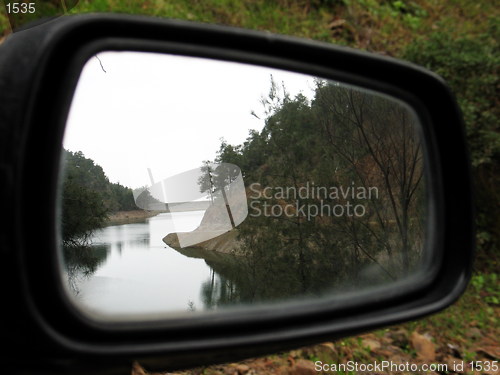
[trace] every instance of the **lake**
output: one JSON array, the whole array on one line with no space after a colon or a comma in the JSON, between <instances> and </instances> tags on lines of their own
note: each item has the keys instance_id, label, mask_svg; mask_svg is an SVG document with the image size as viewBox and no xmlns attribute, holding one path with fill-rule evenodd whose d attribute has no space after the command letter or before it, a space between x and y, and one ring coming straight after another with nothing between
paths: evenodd
<instances>
[{"instance_id":1,"label":"lake","mask_svg":"<svg viewBox=\"0 0 500 375\"><path fill-rule=\"evenodd\" d=\"M95 232L90 252L101 253L99 262L94 272L80 272L72 281L72 292L78 305L99 314L110 315L130 315L200 310L204 309L202 290L204 285L212 285L217 276L203 259L188 257L167 246L162 240L169 232L190 231L198 226L205 211L192 211L190 212L164 213L147 220L147 222L110 226Z\"/></svg>"},{"instance_id":2,"label":"lake","mask_svg":"<svg viewBox=\"0 0 500 375\"><path fill-rule=\"evenodd\" d=\"M266 218L254 221L248 220L238 228L246 243L239 255L227 254L217 251L189 247L175 250L161 240L169 233L192 231L199 226L205 211L190 211L160 214L144 222L109 226L95 232L88 247L64 248L65 271L63 276L68 286L68 293L78 308L102 319L119 319L132 320L141 319L145 315L161 318L167 314L182 314L219 309L232 306L268 304L294 299L314 299L333 294L365 290L381 285L393 283L399 276L393 270L399 269L398 258L379 258L386 263L373 262L369 257L353 259L355 247L348 238L332 231L332 226L309 226L309 241L299 242L300 237L292 241L284 241L278 231L287 229L289 237L308 230L292 223L268 222ZM285 229L278 225L289 225Z\"/></svg>"}]
</instances>

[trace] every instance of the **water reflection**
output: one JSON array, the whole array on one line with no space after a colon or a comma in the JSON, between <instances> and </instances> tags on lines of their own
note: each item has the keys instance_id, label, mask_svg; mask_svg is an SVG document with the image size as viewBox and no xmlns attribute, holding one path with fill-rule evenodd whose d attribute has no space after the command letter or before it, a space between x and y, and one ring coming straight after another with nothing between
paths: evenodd
<instances>
[{"instance_id":1,"label":"water reflection","mask_svg":"<svg viewBox=\"0 0 500 375\"><path fill-rule=\"evenodd\" d=\"M275 302L299 296L306 297L324 295L332 291L359 288L360 283L367 285L387 282L387 276L379 272L370 272L369 265L347 278L349 271L337 258L339 252L330 248L325 250L321 257L310 258L301 264L292 253L269 247L265 248L255 247L250 255L234 255L194 248L174 249L166 246L162 239L172 228L172 214L161 214L143 223L127 224L107 227L95 233L90 246L64 249L68 282L73 296L81 306L102 315L119 315L211 310L237 304L253 304L271 301ZM177 228L181 224L183 230L189 231L199 225L203 212L175 213Z\"/></svg>"},{"instance_id":2,"label":"water reflection","mask_svg":"<svg viewBox=\"0 0 500 375\"><path fill-rule=\"evenodd\" d=\"M210 277L210 267L201 259L188 258L168 247L162 241L163 236L172 229L172 214L161 214L143 223L139 223L110 226L96 232L90 242L91 246L84 248L65 249L65 258L70 290L78 305L102 315L121 315L147 313L163 313L167 311L183 311L201 309L203 305L200 293L200 285ZM202 213L198 212L176 213L176 226L182 225L183 230L191 230L199 224Z\"/></svg>"}]
</instances>

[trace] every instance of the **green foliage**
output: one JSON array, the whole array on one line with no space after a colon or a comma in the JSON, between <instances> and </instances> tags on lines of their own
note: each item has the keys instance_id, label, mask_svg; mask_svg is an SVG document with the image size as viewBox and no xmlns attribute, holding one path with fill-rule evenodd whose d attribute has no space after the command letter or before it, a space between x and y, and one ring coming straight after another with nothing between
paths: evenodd
<instances>
[{"instance_id":1,"label":"green foliage","mask_svg":"<svg viewBox=\"0 0 500 375\"><path fill-rule=\"evenodd\" d=\"M500 276L496 273L489 274L480 274L474 275L471 281L471 284L477 294L483 298L484 302L493 305L500 305Z\"/></svg>"},{"instance_id":2,"label":"green foliage","mask_svg":"<svg viewBox=\"0 0 500 375\"><path fill-rule=\"evenodd\" d=\"M8 19L5 13L0 11L0 38L3 34L7 34L10 30L9 20Z\"/></svg>"},{"instance_id":3,"label":"green foliage","mask_svg":"<svg viewBox=\"0 0 500 375\"><path fill-rule=\"evenodd\" d=\"M93 231L104 226L110 213L121 210L131 210L136 207L131 189L116 183L110 183L101 166L95 164L93 160L87 158L80 152L72 152L63 150L64 170L64 176L62 188L62 233L63 241L66 245L75 244L80 245L86 243Z\"/></svg>"},{"instance_id":4,"label":"green foliage","mask_svg":"<svg viewBox=\"0 0 500 375\"><path fill-rule=\"evenodd\" d=\"M324 27L328 20L329 15L324 11L342 3L341 1L333 0L280 0L276 1L260 0L181 0L163 1L159 0L137 1L122 0L118 1L92 0L80 0L77 6L70 10L70 14L94 12L109 12L135 14L143 14L153 16L229 25L253 29L267 30L284 34L293 34L325 40L329 39L328 30Z\"/></svg>"},{"instance_id":5,"label":"green foliage","mask_svg":"<svg viewBox=\"0 0 500 375\"><path fill-rule=\"evenodd\" d=\"M419 138L415 136L413 118L406 109L387 99L335 83L317 80L313 99L298 93L293 99L284 86L272 80L268 96L262 99L265 125L261 132L251 131L244 144L231 145L223 140L215 162L236 164L241 168L247 189L249 215L237 229L244 257L232 267L211 266L228 281L224 284L240 286L222 289L218 300L213 299L214 285L206 285L206 305L273 300L295 296L320 295L333 289L346 289L386 283L410 272L418 265L423 237L422 218L426 218L422 177L423 165ZM348 187L377 188L377 197L335 197L324 192L335 188ZM203 192L216 185L216 170L199 180ZM345 211L348 204L362 206L366 213L356 216ZM322 194L310 189L313 185L324 189ZM269 194L273 190L287 193ZM298 195L294 193L303 190L306 194ZM287 285L285 296L282 285ZM333 214L340 208L343 213ZM204 168L208 172L208 161Z\"/></svg>"},{"instance_id":6,"label":"green foliage","mask_svg":"<svg viewBox=\"0 0 500 375\"><path fill-rule=\"evenodd\" d=\"M423 38L407 47L403 57L411 61L424 66L432 70L443 77L448 83L456 95L463 112L466 124L473 165L478 166L485 163L490 163L500 152L500 109L498 102L500 83L499 71L500 63L500 33L498 33L498 21L491 24L493 33L474 38L467 37L453 38L450 34L437 32L433 34L428 38Z\"/></svg>"},{"instance_id":7,"label":"green foliage","mask_svg":"<svg viewBox=\"0 0 500 375\"><path fill-rule=\"evenodd\" d=\"M103 226L107 219L108 211L104 205L102 197L99 193L88 188L80 186L69 177L63 186L62 228L63 242L68 243L81 240L85 242L92 231Z\"/></svg>"},{"instance_id":8,"label":"green foliage","mask_svg":"<svg viewBox=\"0 0 500 375\"><path fill-rule=\"evenodd\" d=\"M495 262L493 254L499 251L500 223L500 192L498 188L500 181L499 167L500 161L500 107L499 103L500 91L500 21L493 17L488 20L488 32L475 37L466 36L455 38L448 33L436 32L428 38L423 38L408 46L403 56L407 59L431 69L442 76L448 83L456 95L465 119L468 143L474 168L474 181L476 185L478 209L478 243L480 250L481 267L486 267L485 262Z\"/></svg>"},{"instance_id":9,"label":"green foliage","mask_svg":"<svg viewBox=\"0 0 500 375\"><path fill-rule=\"evenodd\" d=\"M423 319L407 323L402 326L410 331L416 330L422 332L431 331L436 339L444 349L451 343L460 348L464 358L468 356L476 356L472 359L477 360L480 350L475 339L480 339L489 336L496 339L500 335L499 312L498 299L500 295L500 285L497 274L492 274L477 272L473 277L466 291L459 301L440 313ZM481 330L471 335L472 331Z\"/></svg>"},{"instance_id":10,"label":"green foliage","mask_svg":"<svg viewBox=\"0 0 500 375\"><path fill-rule=\"evenodd\" d=\"M75 153L64 151L64 161L65 165L62 198L62 236L65 244L78 243L78 241L86 242L87 238L94 229L102 227L107 219L108 211L104 203L104 196L98 191L104 191L108 182L101 167L97 166L89 159L85 158L81 152Z\"/></svg>"},{"instance_id":11,"label":"green foliage","mask_svg":"<svg viewBox=\"0 0 500 375\"><path fill-rule=\"evenodd\" d=\"M121 211L128 211L138 209L134 201L132 190L118 183L110 183L109 188L109 207L112 212Z\"/></svg>"}]
</instances>

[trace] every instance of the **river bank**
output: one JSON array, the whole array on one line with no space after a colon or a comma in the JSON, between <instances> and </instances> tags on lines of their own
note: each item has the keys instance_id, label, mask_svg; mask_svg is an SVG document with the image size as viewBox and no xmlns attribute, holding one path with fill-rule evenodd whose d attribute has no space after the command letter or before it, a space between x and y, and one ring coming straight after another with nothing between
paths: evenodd
<instances>
[{"instance_id":1,"label":"river bank","mask_svg":"<svg viewBox=\"0 0 500 375\"><path fill-rule=\"evenodd\" d=\"M153 217L161 213L161 211L134 210L130 211L119 211L108 216L108 220L106 226L127 224L132 223L138 223L146 221L146 219Z\"/></svg>"}]
</instances>

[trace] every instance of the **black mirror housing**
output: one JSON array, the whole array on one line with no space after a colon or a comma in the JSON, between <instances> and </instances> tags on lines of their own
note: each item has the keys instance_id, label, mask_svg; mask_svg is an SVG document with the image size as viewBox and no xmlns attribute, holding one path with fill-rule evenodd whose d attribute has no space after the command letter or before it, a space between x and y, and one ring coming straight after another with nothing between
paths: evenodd
<instances>
[{"instance_id":1,"label":"black mirror housing","mask_svg":"<svg viewBox=\"0 0 500 375\"><path fill-rule=\"evenodd\" d=\"M10 344L5 354L7 362L28 353L33 367L42 365L50 371L101 371L105 373L119 373L128 367L134 358L151 367L174 369L243 358L342 337L382 326L418 318L441 310L457 299L465 288L471 273L474 238L474 222L470 170L462 118L454 97L441 78L417 66L389 58L341 47L283 36L226 27L152 18L115 15L66 16L14 34L0 46L0 180L9 220L0 233L0 243L4 261L4 271L1 276L6 307L0 313L4 333ZM206 315L198 318L139 323L97 322L84 316L66 301L59 276L57 197L62 138L71 100L82 66L92 56L102 50L128 50L177 54L267 66L334 79L397 98L412 108L420 118L427 160L430 214L427 244L433 257L422 274L382 291L347 296L334 300L323 299L307 305L294 303Z\"/></svg>"}]
</instances>

